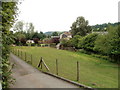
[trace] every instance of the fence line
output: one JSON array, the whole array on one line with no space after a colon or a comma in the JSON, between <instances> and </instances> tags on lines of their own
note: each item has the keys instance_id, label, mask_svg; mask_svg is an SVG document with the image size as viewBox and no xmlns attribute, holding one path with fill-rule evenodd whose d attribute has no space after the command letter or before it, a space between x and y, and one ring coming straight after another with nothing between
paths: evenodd
<instances>
[{"instance_id":1,"label":"fence line","mask_svg":"<svg viewBox=\"0 0 120 90\"><path fill-rule=\"evenodd\" d=\"M29 54L23 51L18 49L17 50L13 49L11 52L19 57L25 61L27 62L30 62L31 65L33 65L33 59L34 59L32 54ZM46 68L47 71L50 71L49 67L47 65L45 62L42 57L40 59L37 66L39 68L40 67L41 70L43 70L43 66ZM80 64L79 61L76 62L76 74L74 76L76 76L76 81L80 81ZM59 74L59 70L60 70L59 64L60 64L59 60L57 59L55 60L56 62L55 62L55 72L56 72L56 75L61 75ZM29 58L27 59L27 58ZM24 54L23 53L24 53ZM29 59L29 60L28 60Z\"/></svg>"}]
</instances>

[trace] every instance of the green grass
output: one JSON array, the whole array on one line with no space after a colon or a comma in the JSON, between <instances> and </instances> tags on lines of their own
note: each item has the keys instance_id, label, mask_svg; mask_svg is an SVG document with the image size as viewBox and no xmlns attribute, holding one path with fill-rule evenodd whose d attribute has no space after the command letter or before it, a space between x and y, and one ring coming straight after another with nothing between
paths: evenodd
<instances>
[{"instance_id":1,"label":"green grass","mask_svg":"<svg viewBox=\"0 0 120 90\"><path fill-rule=\"evenodd\" d=\"M40 57L43 57L44 60L50 69L50 72L56 74L56 68L55 70L56 64L56 59L58 59L59 71L59 75L63 77L77 82L76 79L76 69L77 61L79 61L80 65L80 79L79 83L84 84L88 86L90 86L94 88L118 88L118 65L110 62L106 60L104 60L94 57L93 56L81 53L73 52L62 50L58 50L54 48L44 47L14 47L14 49L17 49L22 50L22 51L27 53L27 60L31 61L30 60L30 54L34 55L33 56L33 63L32 65L37 68L38 62L39 64ZM24 52L22 55L22 59L24 59ZM46 71L44 67L43 69L45 71Z\"/></svg>"}]
</instances>

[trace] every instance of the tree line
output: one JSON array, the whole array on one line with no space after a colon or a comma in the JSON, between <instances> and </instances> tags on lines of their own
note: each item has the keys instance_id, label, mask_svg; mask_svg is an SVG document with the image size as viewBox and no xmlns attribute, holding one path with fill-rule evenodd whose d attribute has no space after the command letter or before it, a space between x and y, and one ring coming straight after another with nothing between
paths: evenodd
<instances>
[{"instance_id":1,"label":"tree line","mask_svg":"<svg viewBox=\"0 0 120 90\"><path fill-rule=\"evenodd\" d=\"M87 19L86 21L84 17L78 17L75 22L72 23L74 24L72 24L70 32L71 32L73 38L69 40L64 40L60 43L62 43L64 47L75 47L76 49L81 51L82 52L90 54L94 54L101 55L101 57L108 56L108 60L119 63L120 61L120 33L120 23L118 23L115 25L108 25L110 26L106 27L107 33L92 33L92 27L88 25L88 21Z\"/></svg>"},{"instance_id":2,"label":"tree line","mask_svg":"<svg viewBox=\"0 0 120 90\"><path fill-rule=\"evenodd\" d=\"M26 41L29 40L33 40L37 45L38 41L42 40L41 41L46 38L50 38L52 36L58 36L59 33L57 32L53 32L51 33L53 34L49 35L44 34L41 30L40 32L36 31L35 31L33 23L24 23L23 21L19 21L14 25L13 30L12 32L11 30L12 35L14 36L14 40L15 40L14 44L19 45L26 45ZM14 31L16 32L13 32Z\"/></svg>"},{"instance_id":3,"label":"tree line","mask_svg":"<svg viewBox=\"0 0 120 90\"><path fill-rule=\"evenodd\" d=\"M91 26L93 31L95 32L96 31L100 32L101 31L107 31L107 27L110 26L118 26L116 25L120 24L120 22L115 22L117 23L109 23L99 24Z\"/></svg>"}]
</instances>

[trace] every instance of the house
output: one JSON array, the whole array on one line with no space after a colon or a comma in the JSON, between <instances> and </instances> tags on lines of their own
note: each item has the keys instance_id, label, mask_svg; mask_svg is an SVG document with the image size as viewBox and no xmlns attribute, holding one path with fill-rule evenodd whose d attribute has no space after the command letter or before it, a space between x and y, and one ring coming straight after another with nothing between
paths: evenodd
<instances>
[{"instance_id":1,"label":"house","mask_svg":"<svg viewBox=\"0 0 120 90\"><path fill-rule=\"evenodd\" d=\"M58 44L60 40L60 36L51 36L51 38L52 42Z\"/></svg>"},{"instance_id":2,"label":"house","mask_svg":"<svg viewBox=\"0 0 120 90\"><path fill-rule=\"evenodd\" d=\"M32 40L27 40L26 43L34 43L34 41Z\"/></svg>"},{"instance_id":3,"label":"house","mask_svg":"<svg viewBox=\"0 0 120 90\"><path fill-rule=\"evenodd\" d=\"M72 36L70 32L65 32L60 35L60 39L65 39L70 40L68 39L72 38Z\"/></svg>"}]
</instances>

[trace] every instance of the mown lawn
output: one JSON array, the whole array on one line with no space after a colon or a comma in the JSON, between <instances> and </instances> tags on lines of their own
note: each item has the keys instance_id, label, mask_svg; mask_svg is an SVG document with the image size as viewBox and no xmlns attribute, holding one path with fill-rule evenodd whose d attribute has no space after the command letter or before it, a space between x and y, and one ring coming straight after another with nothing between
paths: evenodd
<instances>
[{"instance_id":1,"label":"mown lawn","mask_svg":"<svg viewBox=\"0 0 120 90\"><path fill-rule=\"evenodd\" d=\"M56 59L58 59L58 61L59 75L66 78L71 80L76 81L77 76L76 78L77 72L76 70L77 66L77 61L79 61L80 65L80 79L79 83L96 88L118 88L118 65L107 61L108 60L104 60L97 58L90 56L92 55L88 55L81 53L73 52L62 50L58 50L54 48L44 47L14 47L15 50L22 50L22 59L24 59L24 52L28 53L27 54L27 60L31 61L30 60L30 55L31 53L33 57L33 61L32 65L37 68L38 62L39 64L40 57L43 57L44 60L50 69L50 73L51 72L55 74L56 74ZM43 69L45 71L46 71L44 67Z\"/></svg>"}]
</instances>

